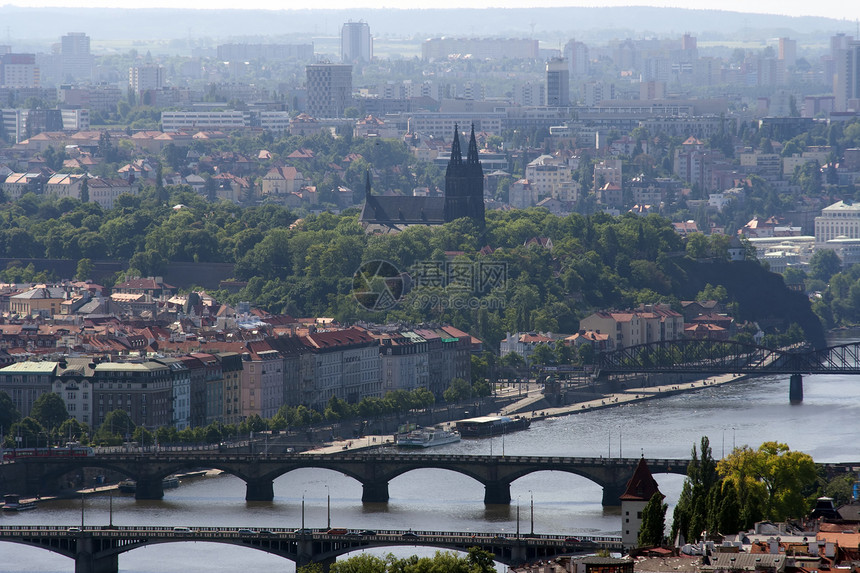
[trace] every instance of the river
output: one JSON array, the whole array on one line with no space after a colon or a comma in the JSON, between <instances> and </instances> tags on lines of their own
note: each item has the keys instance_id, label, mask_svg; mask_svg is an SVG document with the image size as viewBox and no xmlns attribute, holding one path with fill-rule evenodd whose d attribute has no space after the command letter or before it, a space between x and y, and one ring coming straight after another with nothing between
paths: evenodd
<instances>
[{"instance_id":1,"label":"river","mask_svg":"<svg viewBox=\"0 0 860 573\"><path fill-rule=\"evenodd\" d=\"M329 470L299 470L276 479L274 502L246 503L244 482L229 475L191 480L166 492L163 501L138 501L120 494L113 496L113 522L118 525L215 525L260 527L299 527L302 522L301 508L304 495L306 527L327 526L327 495L331 495L331 526L358 528L516 532L518 512L521 532L581 534L620 534L620 510L602 508L600 487L583 478L559 472L546 472L525 476L511 485L512 506L484 506L483 486L464 476L442 470L418 470L391 481L388 504L362 504L360 483ZM714 458L730 452L734 445L755 446L774 439L813 456L817 462L860 461L856 436L857 421L860 417L860 380L850 376L806 376L804 403L790 406L787 377L753 379L656 400L535 422L530 429L501 438L470 440L433 449L436 453L629 457L687 457L703 435L709 437ZM207 543L177 543L141 548L119 556L121 573L230 573L260 571L295 571L291 562L250 549ZM74 568L72 560L38 549L0 542L0 573L70 573ZM81 501L57 501L40 505L38 510L0 516L0 524L81 524ZM87 497L83 519L87 525L109 523L109 496ZM684 481L681 475L655 475L670 506L667 523Z\"/></svg>"}]
</instances>

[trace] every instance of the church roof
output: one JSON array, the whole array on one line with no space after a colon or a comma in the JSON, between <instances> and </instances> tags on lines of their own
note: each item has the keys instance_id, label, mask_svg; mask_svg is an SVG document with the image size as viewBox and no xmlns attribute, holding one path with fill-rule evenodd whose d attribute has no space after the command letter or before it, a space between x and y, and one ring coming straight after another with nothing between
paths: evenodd
<instances>
[{"instance_id":1,"label":"church roof","mask_svg":"<svg viewBox=\"0 0 860 573\"><path fill-rule=\"evenodd\" d=\"M639 462L630 480L629 480L625 491L620 498L623 501L646 501L650 500L654 493L660 493L657 482L653 477L644 458L640 458Z\"/></svg>"},{"instance_id":2,"label":"church roof","mask_svg":"<svg viewBox=\"0 0 860 573\"><path fill-rule=\"evenodd\" d=\"M446 200L442 197L385 196L368 195L361 216L361 221L365 222L382 223L398 226L414 224L431 225L445 223L444 205Z\"/></svg>"}]
</instances>

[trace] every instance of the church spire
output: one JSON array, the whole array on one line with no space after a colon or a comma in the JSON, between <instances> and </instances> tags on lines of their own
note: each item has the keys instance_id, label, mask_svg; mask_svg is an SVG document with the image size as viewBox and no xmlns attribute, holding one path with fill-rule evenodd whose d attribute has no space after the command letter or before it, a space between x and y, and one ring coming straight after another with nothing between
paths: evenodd
<instances>
[{"instance_id":1,"label":"church spire","mask_svg":"<svg viewBox=\"0 0 860 573\"><path fill-rule=\"evenodd\" d=\"M454 132L454 136L452 146L451 156L449 166L450 164L459 165L462 163L462 155L460 145L458 125L455 123Z\"/></svg>"},{"instance_id":2,"label":"church spire","mask_svg":"<svg viewBox=\"0 0 860 573\"><path fill-rule=\"evenodd\" d=\"M470 139L467 156L467 164L474 165L479 163L479 159L477 146L475 134L474 123L472 123L471 128L471 132Z\"/></svg>"}]
</instances>

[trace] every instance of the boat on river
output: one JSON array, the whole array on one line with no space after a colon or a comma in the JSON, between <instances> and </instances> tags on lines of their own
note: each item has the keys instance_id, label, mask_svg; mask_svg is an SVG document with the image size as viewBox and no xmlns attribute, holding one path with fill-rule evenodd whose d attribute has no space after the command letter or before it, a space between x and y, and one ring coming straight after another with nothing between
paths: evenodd
<instances>
[{"instance_id":1,"label":"boat on river","mask_svg":"<svg viewBox=\"0 0 860 573\"><path fill-rule=\"evenodd\" d=\"M136 493L136 482L133 480L127 479L119 482L117 486L119 492L124 493ZM162 489L169 489L176 488L179 486L180 482L179 478L175 476L168 476L162 480Z\"/></svg>"},{"instance_id":2,"label":"boat on river","mask_svg":"<svg viewBox=\"0 0 860 573\"><path fill-rule=\"evenodd\" d=\"M36 508L36 502L21 502L19 494L5 494L3 497L3 503L0 507L5 512L25 511Z\"/></svg>"},{"instance_id":3,"label":"boat on river","mask_svg":"<svg viewBox=\"0 0 860 573\"><path fill-rule=\"evenodd\" d=\"M513 417L505 416L483 416L479 417L461 420L455 423L457 430L464 437L479 437L500 435L529 428L530 424L530 420L526 418L517 416Z\"/></svg>"},{"instance_id":4,"label":"boat on river","mask_svg":"<svg viewBox=\"0 0 860 573\"><path fill-rule=\"evenodd\" d=\"M395 436L395 441L398 446L414 448L425 448L459 442L461 438L460 432L454 431L447 431L440 427L433 428L419 428L403 434L399 434Z\"/></svg>"}]
</instances>

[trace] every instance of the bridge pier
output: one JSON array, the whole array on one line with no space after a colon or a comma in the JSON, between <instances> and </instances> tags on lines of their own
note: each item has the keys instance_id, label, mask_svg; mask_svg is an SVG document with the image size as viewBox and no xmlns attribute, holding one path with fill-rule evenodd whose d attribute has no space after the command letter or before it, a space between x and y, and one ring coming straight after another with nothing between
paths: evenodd
<instances>
[{"instance_id":1,"label":"bridge pier","mask_svg":"<svg viewBox=\"0 0 860 573\"><path fill-rule=\"evenodd\" d=\"M620 498L624 493L627 486L627 481L623 482L610 484L608 483L603 485L603 489L602 506L621 506Z\"/></svg>"},{"instance_id":2,"label":"bridge pier","mask_svg":"<svg viewBox=\"0 0 860 573\"><path fill-rule=\"evenodd\" d=\"M262 478L263 479L249 480L246 484L246 501L271 501L274 499L273 480Z\"/></svg>"},{"instance_id":3,"label":"bridge pier","mask_svg":"<svg viewBox=\"0 0 860 573\"><path fill-rule=\"evenodd\" d=\"M510 504L511 500L510 487L510 483L504 482L489 482L485 484L485 493L484 504Z\"/></svg>"},{"instance_id":4,"label":"bridge pier","mask_svg":"<svg viewBox=\"0 0 860 573\"><path fill-rule=\"evenodd\" d=\"M801 374L792 374L790 378L790 404L800 404L803 400L803 382Z\"/></svg>"},{"instance_id":5,"label":"bridge pier","mask_svg":"<svg viewBox=\"0 0 860 573\"><path fill-rule=\"evenodd\" d=\"M363 482L362 502L377 503L386 503L390 500L388 485L390 484L386 481Z\"/></svg>"},{"instance_id":6,"label":"bridge pier","mask_svg":"<svg viewBox=\"0 0 860 573\"><path fill-rule=\"evenodd\" d=\"M152 478L145 478L140 477L136 480L135 499L140 500L161 500L164 496L162 477Z\"/></svg>"},{"instance_id":7,"label":"bridge pier","mask_svg":"<svg viewBox=\"0 0 860 573\"><path fill-rule=\"evenodd\" d=\"M102 556L94 556L93 541L92 537L79 537L77 541L77 552L75 556L75 573L118 573L118 554L113 554Z\"/></svg>"}]
</instances>

